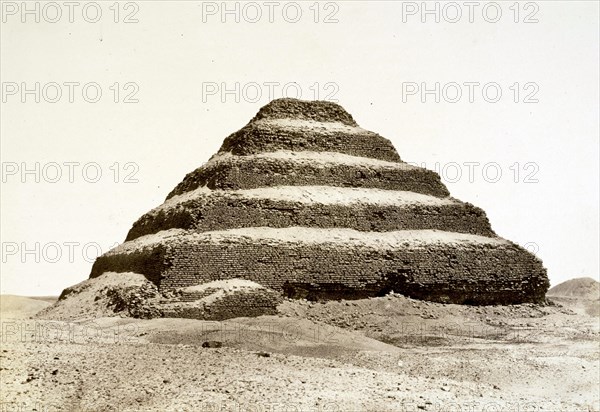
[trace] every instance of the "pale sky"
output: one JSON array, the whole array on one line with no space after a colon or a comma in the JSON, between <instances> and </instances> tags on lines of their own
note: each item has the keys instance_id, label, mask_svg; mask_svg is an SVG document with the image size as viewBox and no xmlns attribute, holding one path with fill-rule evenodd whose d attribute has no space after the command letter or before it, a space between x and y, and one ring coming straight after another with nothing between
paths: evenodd
<instances>
[{"instance_id":1,"label":"pale sky","mask_svg":"<svg viewBox=\"0 0 600 412\"><path fill-rule=\"evenodd\" d=\"M527 2L478 2L471 16L465 2L438 3L439 13L421 15L421 2L352 1L330 2L277 2L270 14L269 2L227 3L230 13L222 15L222 2L178 1L119 2L118 14L113 2L83 2L71 11L59 1L60 10L43 2L28 2L29 15L20 2L2 2L1 45L2 276L1 294L56 295L64 288L88 278L94 256L123 240L133 221L158 204L185 175L209 159L226 136L244 126L270 98L291 97L337 100L364 127L391 140L404 160L440 170L452 196L484 208L497 234L532 250L542 259L553 285L575 276L599 277L599 208L599 83L598 1L549 1ZM439 82L439 103L434 92L421 96L421 89L434 90ZM98 88L103 95L93 104ZM35 103L37 81L40 101ZM98 3L102 14L96 17Z\"/></svg>"}]
</instances>

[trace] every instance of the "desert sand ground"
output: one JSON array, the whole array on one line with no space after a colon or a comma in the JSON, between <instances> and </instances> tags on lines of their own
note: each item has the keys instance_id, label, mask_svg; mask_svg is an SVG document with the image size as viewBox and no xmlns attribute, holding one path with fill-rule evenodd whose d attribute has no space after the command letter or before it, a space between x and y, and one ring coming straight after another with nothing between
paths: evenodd
<instances>
[{"instance_id":1,"label":"desert sand ground","mask_svg":"<svg viewBox=\"0 0 600 412\"><path fill-rule=\"evenodd\" d=\"M50 301L2 295L2 339L0 365L2 411L278 411L600 411L600 334L599 301L553 297L549 306L526 305L476 307L427 303L392 294L385 297L351 301L320 303L287 300L279 307L280 315L212 322L184 319L162 319L144 320L114 317L67 322L31 318ZM201 346L205 341L220 341L223 347L211 348Z\"/></svg>"}]
</instances>

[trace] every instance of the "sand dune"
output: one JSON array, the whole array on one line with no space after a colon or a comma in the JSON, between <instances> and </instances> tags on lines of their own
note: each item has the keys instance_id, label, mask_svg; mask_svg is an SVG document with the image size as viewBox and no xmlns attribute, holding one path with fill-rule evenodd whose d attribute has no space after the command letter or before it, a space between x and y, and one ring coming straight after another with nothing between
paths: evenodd
<instances>
[{"instance_id":1,"label":"sand dune","mask_svg":"<svg viewBox=\"0 0 600 412\"><path fill-rule=\"evenodd\" d=\"M2 318L27 318L34 315L43 309L51 305L52 301L57 299L52 297L27 297L12 295L0 295L0 311Z\"/></svg>"}]
</instances>

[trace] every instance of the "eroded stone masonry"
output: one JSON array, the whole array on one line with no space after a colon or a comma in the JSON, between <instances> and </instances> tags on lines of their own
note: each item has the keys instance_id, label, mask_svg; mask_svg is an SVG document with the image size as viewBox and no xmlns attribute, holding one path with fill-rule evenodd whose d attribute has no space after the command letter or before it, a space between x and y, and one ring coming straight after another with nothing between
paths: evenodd
<instances>
[{"instance_id":1,"label":"eroded stone masonry","mask_svg":"<svg viewBox=\"0 0 600 412\"><path fill-rule=\"evenodd\" d=\"M507 304L543 301L549 283L542 262L526 250L494 233L484 211L471 204L452 198L436 173L403 162L390 141L373 132L360 128L349 113L335 103L279 99L268 104L244 127L226 138L220 150L203 166L191 172L171 191L163 204L145 214L134 223L123 244L98 258L92 269L91 279L115 272L143 274L165 298L167 303L185 302L185 309L163 310L163 315L177 312L182 316L207 317L206 310L194 308L195 294L189 290L211 282L240 279L254 282L265 290L259 299L248 297L248 301L261 301L266 296L284 296L314 300L346 298L351 299L382 295L392 291L416 298L440 302L467 304ZM239 290L235 294L238 310L245 294Z\"/></svg>"}]
</instances>

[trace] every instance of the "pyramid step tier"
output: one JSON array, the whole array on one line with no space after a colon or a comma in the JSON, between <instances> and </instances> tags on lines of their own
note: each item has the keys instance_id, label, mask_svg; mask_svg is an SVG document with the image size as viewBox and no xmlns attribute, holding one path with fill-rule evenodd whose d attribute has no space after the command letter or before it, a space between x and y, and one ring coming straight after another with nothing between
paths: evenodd
<instances>
[{"instance_id":1,"label":"pyramid step tier","mask_svg":"<svg viewBox=\"0 0 600 412\"><path fill-rule=\"evenodd\" d=\"M489 236L495 235L483 210L451 198L440 198L411 192L374 189L319 186L283 186L233 191L214 191L202 188L172 198L143 216L135 222L126 239L131 240L146 235L173 228L194 230L199 232L261 226L280 228L296 226L323 228L348 228L364 231L382 232L386 231L432 229Z\"/></svg>"},{"instance_id":2,"label":"pyramid step tier","mask_svg":"<svg viewBox=\"0 0 600 412\"><path fill-rule=\"evenodd\" d=\"M539 259L520 247L504 239L432 230L400 231L380 233L358 231L350 229L324 229L297 227L279 229L259 227L199 233L173 229L142 237L125 243L98 258L92 269L91 277L96 277L107 271L142 273L164 291L238 277L248 279L292 297L305 297L310 299L355 298L383 295L391 290L416 298L439 302L479 304L513 304L527 302L542 302L548 286L547 276Z\"/></svg>"},{"instance_id":3,"label":"pyramid step tier","mask_svg":"<svg viewBox=\"0 0 600 412\"><path fill-rule=\"evenodd\" d=\"M180 184L168 195L167 199L204 186L213 189L231 190L278 186L297 186L322 185L344 187L360 187L407 191L426 194L438 197L447 197L449 193L438 174L427 169L400 162L392 162L331 152L294 151L279 151L243 156L237 156L226 152L215 156L203 166L188 174Z\"/></svg>"},{"instance_id":4,"label":"pyramid step tier","mask_svg":"<svg viewBox=\"0 0 600 412\"><path fill-rule=\"evenodd\" d=\"M264 119L251 122L243 128L227 137L220 148L219 153L228 152L237 155L246 155L283 150L298 151L337 152L350 155L377 159L394 162L402 160L389 140L375 133L356 126L351 126L338 122L324 122L287 118L289 119Z\"/></svg>"},{"instance_id":5,"label":"pyramid step tier","mask_svg":"<svg viewBox=\"0 0 600 412\"><path fill-rule=\"evenodd\" d=\"M286 119L290 118L323 122L337 122L351 126L358 126L351 115L340 105L329 101L306 101L290 98L283 98L274 100L262 107L256 115L250 122L266 119Z\"/></svg>"}]
</instances>

